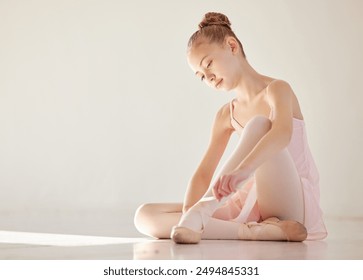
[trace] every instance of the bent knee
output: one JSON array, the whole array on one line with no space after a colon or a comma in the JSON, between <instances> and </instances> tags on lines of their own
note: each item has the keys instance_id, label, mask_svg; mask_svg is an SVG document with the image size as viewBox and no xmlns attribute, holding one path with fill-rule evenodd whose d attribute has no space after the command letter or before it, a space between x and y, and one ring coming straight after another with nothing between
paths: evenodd
<instances>
[{"instance_id":1,"label":"bent knee","mask_svg":"<svg viewBox=\"0 0 363 280\"><path fill-rule=\"evenodd\" d=\"M138 207L135 213L134 220L134 224L137 230L141 233L152 237L159 238L157 229L156 216L158 211L156 209L155 204L151 203L147 203L149 204L144 204Z\"/></svg>"},{"instance_id":2,"label":"bent knee","mask_svg":"<svg viewBox=\"0 0 363 280\"><path fill-rule=\"evenodd\" d=\"M142 232L141 229L142 229L144 224L149 220L152 215L152 214L154 211L152 205L153 204L142 204L142 205L138 207L135 213L134 220L135 227L141 232Z\"/></svg>"}]
</instances>

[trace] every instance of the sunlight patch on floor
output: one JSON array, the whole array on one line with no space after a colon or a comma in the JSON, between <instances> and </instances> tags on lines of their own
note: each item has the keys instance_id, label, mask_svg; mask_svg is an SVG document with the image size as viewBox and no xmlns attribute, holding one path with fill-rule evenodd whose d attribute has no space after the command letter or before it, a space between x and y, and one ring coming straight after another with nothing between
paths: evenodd
<instances>
[{"instance_id":1,"label":"sunlight patch on floor","mask_svg":"<svg viewBox=\"0 0 363 280\"><path fill-rule=\"evenodd\" d=\"M20 232L14 231L0 231L0 243L15 244L41 245L44 246L88 246L103 245L120 244L133 243L148 240L143 238L112 237L80 235L53 234L49 233Z\"/></svg>"}]
</instances>

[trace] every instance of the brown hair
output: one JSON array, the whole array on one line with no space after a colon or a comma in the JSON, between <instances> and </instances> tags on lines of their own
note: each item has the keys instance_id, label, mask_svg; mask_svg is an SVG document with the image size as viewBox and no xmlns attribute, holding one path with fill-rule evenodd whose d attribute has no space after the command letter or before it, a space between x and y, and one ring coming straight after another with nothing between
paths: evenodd
<instances>
[{"instance_id":1,"label":"brown hair","mask_svg":"<svg viewBox=\"0 0 363 280\"><path fill-rule=\"evenodd\" d=\"M231 24L227 16L223 14L214 12L208 12L204 17L202 21L198 24L199 30L193 33L188 42L188 49L190 49L198 40L203 39L207 39L209 43L223 43L226 36L231 36L235 38L240 46L243 57L247 57L244 52L243 47L240 41L234 33L231 28Z\"/></svg>"}]
</instances>

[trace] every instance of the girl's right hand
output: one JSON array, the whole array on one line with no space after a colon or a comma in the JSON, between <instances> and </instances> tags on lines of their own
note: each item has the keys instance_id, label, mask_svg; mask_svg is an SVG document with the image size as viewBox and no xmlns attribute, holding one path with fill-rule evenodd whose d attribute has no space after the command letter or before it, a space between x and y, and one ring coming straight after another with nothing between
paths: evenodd
<instances>
[{"instance_id":1,"label":"girl's right hand","mask_svg":"<svg viewBox=\"0 0 363 280\"><path fill-rule=\"evenodd\" d=\"M250 176L250 173L239 169L237 170L236 170L231 173L221 176L214 186L213 189L213 193L217 200L221 200L223 197L227 196L236 191L237 186L244 181Z\"/></svg>"}]
</instances>

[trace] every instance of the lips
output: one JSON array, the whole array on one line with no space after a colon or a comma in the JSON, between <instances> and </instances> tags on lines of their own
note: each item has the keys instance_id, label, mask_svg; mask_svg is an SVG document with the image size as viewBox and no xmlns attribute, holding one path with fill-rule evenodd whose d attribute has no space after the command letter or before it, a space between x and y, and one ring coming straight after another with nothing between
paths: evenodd
<instances>
[{"instance_id":1,"label":"lips","mask_svg":"<svg viewBox=\"0 0 363 280\"><path fill-rule=\"evenodd\" d=\"M218 88L219 88L219 87L221 84L223 80L224 79L220 79L216 84L215 87Z\"/></svg>"}]
</instances>

